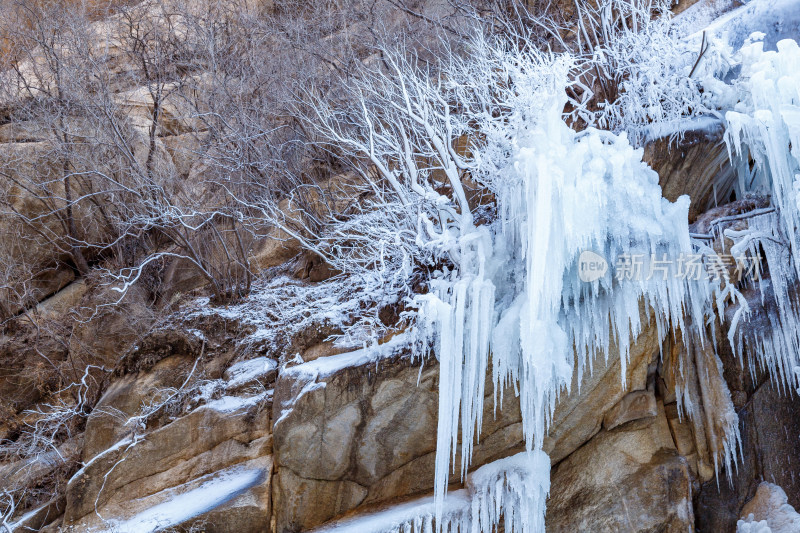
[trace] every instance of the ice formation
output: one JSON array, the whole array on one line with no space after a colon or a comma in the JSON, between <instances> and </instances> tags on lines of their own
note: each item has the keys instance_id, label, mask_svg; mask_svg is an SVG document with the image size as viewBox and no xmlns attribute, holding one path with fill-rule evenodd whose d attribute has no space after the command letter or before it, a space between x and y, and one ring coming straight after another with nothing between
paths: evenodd
<instances>
[{"instance_id":1,"label":"ice formation","mask_svg":"<svg viewBox=\"0 0 800 533\"><path fill-rule=\"evenodd\" d=\"M122 533L148 533L163 530L179 524L220 506L264 480L265 470L257 468L246 468L239 465L200 479L204 481L195 487L182 487L165 491L167 497L164 501L146 509L125 521L107 520L107 530ZM187 491L178 493L182 488Z\"/></svg>"},{"instance_id":2,"label":"ice formation","mask_svg":"<svg viewBox=\"0 0 800 533\"><path fill-rule=\"evenodd\" d=\"M772 483L762 482L759 486L753 499L745 505L742 512L748 515L737 522L737 533L790 533L800 530L800 516L788 502L787 496L782 488Z\"/></svg>"},{"instance_id":3,"label":"ice formation","mask_svg":"<svg viewBox=\"0 0 800 533\"><path fill-rule=\"evenodd\" d=\"M678 276L666 269L665 259L690 256L693 250L688 227L688 197L672 203L662 197L657 174L642 162L642 150L633 148L625 136L591 129L578 134L562 120L566 81L554 78L535 95L547 105L535 115L525 108L518 111L533 118L521 131L508 131L508 142L515 146L511 159L491 162L502 178L489 182L497 198L499 219L490 232L482 228L462 239L460 270L434 279L431 293L421 298L420 318L440 361L440 399L435 490L438 504L442 504L461 429L461 473L466 473L474 439L480 433L484 379L490 352L496 394L512 384L519 395L527 450L540 450L559 393L569 386L574 371L581 375L596 354L607 354L612 346L619 347L623 381L630 343L654 319L662 339L671 328L687 329L687 315L703 326L719 284ZM612 264L599 279L586 283L579 278L579 256L589 249ZM487 152L502 153L497 147L487 146ZM703 327L698 334L702 343Z\"/></svg>"},{"instance_id":4,"label":"ice formation","mask_svg":"<svg viewBox=\"0 0 800 533\"><path fill-rule=\"evenodd\" d=\"M745 253L751 257L763 257L770 276L759 284L768 327L759 329L763 333L756 335L739 330L734 346L740 350L744 342L752 348L749 352L758 354L758 359L749 363L764 367L777 382L796 390L800 384L798 351L800 347L800 305L793 287L800 276L800 249L797 244L800 227L800 48L794 40L784 40L777 42L777 51L765 51L762 40L765 34L754 34L741 50L742 74L735 84L741 97L734 109L726 113L728 127L725 138L738 175L738 193L742 196L749 193L770 195L776 210L749 218L747 231L726 231L737 243L732 255Z\"/></svg>"},{"instance_id":5,"label":"ice formation","mask_svg":"<svg viewBox=\"0 0 800 533\"><path fill-rule=\"evenodd\" d=\"M316 533L431 533L435 530L456 533L475 533L485 531L495 531L502 518L507 531L530 533L544 530L544 509L549 489L550 459L543 451L525 452L492 463L479 468L468 477L465 488L449 494L446 504L440 510L432 498L426 498L394 506L387 510L340 521L320 529Z\"/></svg>"},{"instance_id":6,"label":"ice formation","mask_svg":"<svg viewBox=\"0 0 800 533\"><path fill-rule=\"evenodd\" d=\"M775 383L786 392L786 386L796 389L800 384L800 376L795 370L800 364L800 321L797 295L793 287L797 279L795 270L777 212L773 211L748 218L747 230L725 230L724 234L734 240L735 244L731 250L732 255L746 258L750 262L763 261L767 267L767 273L753 272L745 279L758 289L759 299L751 304L760 308L759 314L751 311L742 320L744 326L757 318L764 322L761 327L754 328L740 327L731 331L731 342L734 349L741 357L746 346L749 357L747 362L753 372L757 369L767 371Z\"/></svg>"},{"instance_id":7,"label":"ice formation","mask_svg":"<svg viewBox=\"0 0 800 533\"><path fill-rule=\"evenodd\" d=\"M800 48L794 40L783 40L777 43L778 51L765 51L759 39L742 47L742 71L738 83L739 92L743 97L733 110L725 113L728 126L725 139L737 168L739 178L738 193L758 192L772 195L773 201L781 216L784 233L788 239L796 268L800 266L800 250L797 246L797 234L800 227ZM763 33L754 38L763 38Z\"/></svg>"},{"instance_id":8,"label":"ice formation","mask_svg":"<svg viewBox=\"0 0 800 533\"><path fill-rule=\"evenodd\" d=\"M741 308L730 325L730 341L740 340L749 306L728 276L681 276L680 269L690 268L686 260L700 251L715 255L714 250L692 241L688 227L688 197L672 203L662 197L657 174L642 162L642 152L632 147L624 132L618 135L590 128L577 134L563 120L567 71L556 58L532 79L510 59L503 64L511 85L517 88L505 103L502 127L487 128L485 145L477 150L478 177L496 196L498 215L496 223L461 234L457 269L439 272L431 282L431 292L417 299L420 326L440 362L440 398L435 489L437 524L442 522L448 478L460 450L462 479L468 470L472 447L480 433L485 376L491 359L495 395L512 385L520 401L527 450L540 450L558 395L571 384L573 374L591 370L592 357L618 347L623 379L630 343L654 320L661 338L680 330L695 351L707 344L706 327L732 302ZM728 234L737 244L736 251L758 255L757 246L765 247L777 311L769 315L775 334L747 341L764 354L760 362L779 378L796 386L798 336L797 302L787 281L797 279L797 231L800 226L800 48L792 41L780 41L777 52L765 52L757 41L742 48L742 76L718 102L730 101L732 87L739 98L734 110L727 113L727 140L732 156L738 156L739 195L756 192L772 194L781 222L778 229L768 216L754 217L747 235ZM714 433L729 470L735 457L739 421L730 408ZM611 264L596 280L580 281L581 252L591 251ZM789 249L793 260L777 257Z\"/></svg>"}]
</instances>

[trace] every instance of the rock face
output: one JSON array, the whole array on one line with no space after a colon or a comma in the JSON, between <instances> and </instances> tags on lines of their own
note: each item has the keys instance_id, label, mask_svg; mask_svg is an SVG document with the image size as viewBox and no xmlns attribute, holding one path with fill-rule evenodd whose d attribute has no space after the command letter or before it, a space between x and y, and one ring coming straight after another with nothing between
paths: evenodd
<instances>
[{"instance_id":1,"label":"rock face","mask_svg":"<svg viewBox=\"0 0 800 533\"><path fill-rule=\"evenodd\" d=\"M340 354L285 370L277 380L274 406L275 474L273 501L284 503L276 508L276 532L305 531L351 510L431 491L433 487L438 399L438 368L435 361L428 361L421 367L400 356L350 366L353 354ZM630 394L645 394L645 412L652 393L645 391L649 367L659 350L654 326L639 337L632 348L624 389L619 374L620 365L617 353L610 354L608 364L598 358L593 372L584 375L579 391L576 380L572 393L564 396L557 407L545 447L555 462L567 456L601 430L605 411L616 406L620 417L642 417L640 401L627 401L635 407L623 407ZM506 390L495 414L493 387L487 376L482 433L474 450L472 466L477 467L516 452L524 447L519 406L512 389ZM450 481L456 487L462 480L455 474Z\"/></svg>"},{"instance_id":2,"label":"rock face","mask_svg":"<svg viewBox=\"0 0 800 533\"><path fill-rule=\"evenodd\" d=\"M654 415L648 408L641 412L642 417L611 429L602 431L556 466L551 475L551 490L546 518L548 532L569 532L582 531L605 532L631 531L656 532L684 532L693 530L692 485L691 475L687 461L678 454L670 434L663 406L659 404ZM636 394L633 404L648 396Z\"/></svg>"},{"instance_id":3,"label":"rock face","mask_svg":"<svg viewBox=\"0 0 800 533\"><path fill-rule=\"evenodd\" d=\"M794 474L800 466L800 441L792 436L800 435L800 421L797 415L800 404L797 396L779 391L769 381L765 381L747 396L746 404L739 410L740 428L742 440L742 455L737 468L727 481L723 474L718 487L714 479L703 484L695 500L698 517L697 528L700 533L709 533L721 531L735 531L737 520L743 516L741 509L747 501L753 498L762 480L767 480L781 487L788 497L788 504L800 509L800 479ZM742 375L750 370L741 369Z\"/></svg>"},{"instance_id":4,"label":"rock face","mask_svg":"<svg viewBox=\"0 0 800 533\"><path fill-rule=\"evenodd\" d=\"M650 365L655 361L659 347L656 329L652 324L635 342L632 346L624 380L621 379L619 353L616 348L612 349L607 359L601 356L596 358L591 372L586 372L579 384L577 374L573 378L570 393L562 397L558 403L543 447L553 462L557 463L601 430L607 412L619 404L629 391L643 391L646 387Z\"/></svg>"},{"instance_id":5,"label":"rock face","mask_svg":"<svg viewBox=\"0 0 800 533\"><path fill-rule=\"evenodd\" d=\"M674 201L681 195L688 194L691 198L689 220L693 221L702 213L716 205L726 203L729 199L735 177L734 170L728 162L728 152L721 138L724 130L721 124L710 131L687 132L684 138L677 142L669 138L656 139L645 147L644 160L661 176L659 181L665 198Z\"/></svg>"},{"instance_id":6,"label":"rock face","mask_svg":"<svg viewBox=\"0 0 800 533\"><path fill-rule=\"evenodd\" d=\"M123 530L136 524L159 519L160 508L173 524L203 522L211 525L207 531L233 531L254 532L267 531L271 515L272 438L267 394L215 399L182 415L167 417L150 429L132 418L146 401L164 401L164 397L153 393L175 389L186 376L191 360L180 354L162 359L149 370L125 376L110 387L87 424L88 443L84 448L84 467L69 480L62 527L72 532L103 526L100 517L113 517ZM170 502L182 502L185 521L170 515ZM239 389L249 384L240 378L234 385Z\"/></svg>"},{"instance_id":7,"label":"rock face","mask_svg":"<svg viewBox=\"0 0 800 533\"><path fill-rule=\"evenodd\" d=\"M438 372L435 366L421 370L404 358L396 357L374 364L346 368L320 380L301 371L289 372L279 377L276 387L274 440L277 472L273 500L285 502L276 511L276 531L299 531L309 529L364 503L377 502L430 489L433 485L433 470L436 432ZM295 400L290 396L299 388L302 392Z\"/></svg>"},{"instance_id":8,"label":"rock face","mask_svg":"<svg viewBox=\"0 0 800 533\"><path fill-rule=\"evenodd\" d=\"M298 533L433 492L438 406L438 366L435 360L413 361L402 350L402 335L379 347L343 353L324 344L307 363L280 367L265 356L231 365L229 357L205 351L219 344L206 333L166 329L153 332L118 362L116 373L87 421L84 439L74 449L84 466L69 479L65 497L42 509L45 517L60 516L46 531L82 531L103 526L108 519L121 531L138 531L153 520L188 528L197 524L207 531ZM633 342L623 381L616 347L607 359L601 356L558 402L545 444L552 466L547 531L693 531L732 531L757 479L764 475L778 475L779 455L788 452L774 433L783 423L772 420L748 421L759 435L772 435L758 447L768 470L741 469L733 487L717 493L712 479L698 494L696 488L709 475L702 469L716 454L706 411L728 397L726 354L720 362L713 351L693 350L670 338L662 345L653 323ZM514 389L506 389L496 410L491 377L487 375L482 429L469 470L524 451L521 417ZM682 361L682 385L698 406L691 416L678 414L672 361ZM745 404L762 413L776 401L765 384ZM191 392L175 406L169 401L192 375ZM705 385L687 385L699 371L711 376ZM463 485L457 473L450 478L452 491ZM756 436L744 433L745 450ZM781 482L792 491L793 484L784 476ZM156 414L140 418L145 409ZM52 520L31 516L43 524Z\"/></svg>"},{"instance_id":9,"label":"rock face","mask_svg":"<svg viewBox=\"0 0 800 533\"><path fill-rule=\"evenodd\" d=\"M76 354L104 366L102 394L82 421L60 430L70 434L59 446L40 454L37 461L0 458L0 489L18 485L30 488L15 518L21 527L48 532L198 530L216 533L301 533L429 496L433 492L439 399L439 367L434 359L412 360L393 339L378 347L349 352L325 341L325 330L312 331L307 342L291 339L303 362L296 365L240 343L241 332L227 322L211 333L198 323L150 330L157 321L142 302L152 295L131 293L128 303L86 325L75 325L64 343L41 327L89 301L101 301L86 278L77 282L68 253L43 243L14 249L20 264L33 266L33 273L10 272L0 290L0 320L21 310L8 294L27 282L36 311L20 331L0 332L0 415L12 414L0 426L0 444L15 439L58 384L42 379L45 364L66 366ZM800 479L793 474L800 470L800 400L790 391L780 391L758 372L745 369L730 352L688 339L661 338L653 321L631 345L623 376L618 346L596 358L559 398L543 445L552 462L547 532L735 532L738 521L765 522L774 531L800 531ZM710 209L730 198L733 175L717 130L689 133L675 145L663 138L648 145L644 157L659 173L665 198L690 194L694 231L708 235L713 219L766 206L767 198L748 198ZM165 102L155 150L161 165L184 182L184 193L203 197L206 167L198 160L210 133L173 98ZM497 392L487 374L481 427L468 472L524 451L522 417L513 387ZM254 242L247 259L258 269L284 268L300 280L315 284L336 274L322 259L304 252L291 234L272 228L269 238ZM48 155L52 141L24 124L0 125L0 160L17 175L59 175ZM119 90L117 97L141 146L155 104L141 88ZM164 285L181 294L199 287L205 280L184 260L165 265ZM93 210L77 210L79 233L101 244L108 241ZM722 466L732 426L741 432L741 454L735 470L726 472ZM48 210L40 201L7 186L24 216L37 217ZM14 239L33 236L0 218L0 246L15 246ZM42 218L41 226L61 240L65 231L53 215ZM450 478L450 490L467 493L457 467ZM281 216L289 220L297 215L297 207L284 200ZM57 496L42 495L56 484L60 483ZM723 238L710 245L722 252Z\"/></svg>"}]
</instances>

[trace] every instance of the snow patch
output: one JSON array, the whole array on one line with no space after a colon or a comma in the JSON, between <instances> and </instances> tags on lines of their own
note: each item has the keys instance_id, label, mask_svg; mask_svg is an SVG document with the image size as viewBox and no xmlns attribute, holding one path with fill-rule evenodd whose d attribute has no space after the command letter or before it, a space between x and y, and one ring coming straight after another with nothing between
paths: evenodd
<instances>
[{"instance_id":1,"label":"snow patch","mask_svg":"<svg viewBox=\"0 0 800 533\"><path fill-rule=\"evenodd\" d=\"M209 409L224 413L230 413L251 408L267 398L270 393L269 391L258 395L247 397L225 396L207 403L198 409Z\"/></svg>"},{"instance_id":2,"label":"snow patch","mask_svg":"<svg viewBox=\"0 0 800 533\"><path fill-rule=\"evenodd\" d=\"M68 482L68 486L70 484L80 476L84 474L87 468L99 459L125 447L134 446L139 440L135 441L131 435L122 439L107 449L97 454L88 461L72 476Z\"/></svg>"},{"instance_id":3,"label":"snow patch","mask_svg":"<svg viewBox=\"0 0 800 533\"><path fill-rule=\"evenodd\" d=\"M259 357L237 363L228 368L226 372L226 388L233 388L253 382L277 368L277 362L266 357Z\"/></svg>"},{"instance_id":4,"label":"snow patch","mask_svg":"<svg viewBox=\"0 0 800 533\"><path fill-rule=\"evenodd\" d=\"M282 401L281 414L275 422L274 427L284 420L290 413L297 400L303 396L326 386L325 381L319 381L335 374L347 368L353 368L373 363L377 365L382 360L393 356L408 348L411 343L411 336L403 333L395 336L383 344L366 347L362 349L321 358L294 366L286 367L281 370L281 375L293 382L294 392L290 399Z\"/></svg>"},{"instance_id":5,"label":"snow patch","mask_svg":"<svg viewBox=\"0 0 800 533\"><path fill-rule=\"evenodd\" d=\"M115 533L150 533L182 523L226 503L248 489L263 481L265 474L263 469L234 468L206 476L210 479L194 489L181 493L179 488L169 490L175 493L169 499L142 512L123 522L108 520L109 530Z\"/></svg>"},{"instance_id":6,"label":"snow patch","mask_svg":"<svg viewBox=\"0 0 800 533\"><path fill-rule=\"evenodd\" d=\"M367 347L355 351L319 358L313 361L290 367L284 368L282 372L284 376L289 376L299 379L316 379L328 377L347 368L355 367L377 362L383 359L393 356L409 345L409 339L407 335L402 334L392 337L387 343Z\"/></svg>"}]
</instances>

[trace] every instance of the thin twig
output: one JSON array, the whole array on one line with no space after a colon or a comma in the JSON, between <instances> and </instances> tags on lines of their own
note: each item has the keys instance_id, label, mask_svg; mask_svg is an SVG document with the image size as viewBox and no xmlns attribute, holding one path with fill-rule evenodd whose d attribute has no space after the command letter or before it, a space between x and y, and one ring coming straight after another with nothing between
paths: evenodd
<instances>
[{"instance_id":1,"label":"thin twig","mask_svg":"<svg viewBox=\"0 0 800 533\"><path fill-rule=\"evenodd\" d=\"M699 64L706 51L710 48L710 43L708 46L706 43L706 33L707 32L703 31L701 45L700 50L701 50L690 72L688 77L691 78Z\"/></svg>"}]
</instances>

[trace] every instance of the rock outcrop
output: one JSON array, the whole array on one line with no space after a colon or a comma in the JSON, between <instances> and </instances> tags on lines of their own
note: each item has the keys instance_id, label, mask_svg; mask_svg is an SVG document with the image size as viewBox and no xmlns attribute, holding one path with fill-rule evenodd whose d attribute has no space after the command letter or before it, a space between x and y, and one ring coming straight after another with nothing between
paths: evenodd
<instances>
[{"instance_id":1,"label":"rock outcrop","mask_svg":"<svg viewBox=\"0 0 800 533\"><path fill-rule=\"evenodd\" d=\"M0 244L17 263L0 282L0 321L21 314L0 332L0 490L13 487L17 510L9 518L16 528L49 532L100 532L205 531L213 533L302 533L355 524L366 515L421 508L431 515L436 458L440 368L435 358L411 354L402 328L400 304L386 311L395 334L359 351L336 345L328 338L336 326L320 324L271 344L229 306L212 306L201 292L207 281L188 258L160 263L157 283L147 289L134 286L119 303L115 285L98 286L63 245L69 231L51 205L19 186L20 176L53 180L56 197L65 196L63 177L52 157L53 136L27 123L0 124L0 160L10 177L0 189L23 218L36 219L34 227L0 215ZM543 443L552 469L545 527L551 532L716 532L800 531L800 420L797 393L774 384L763 370L730 352L718 325L709 325L707 339L666 335L642 307L643 330L625 351L616 346L580 368L557 402ZM712 230L714 221L768 206L770 199L756 195L731 202L734 175L717 123L678 139L653 139L644 150L646 161L659 173L665 198L691 195L692 230L720 255L734 242ZM203 153L213 132L174 95L161 102L161 119L153 127L154 99L144 86L122 86L113 93L139 160L152 130L155 164L179 183L174 191L202 202L218 193ZM457 503L476 491L469 479L480 469L525 452L522 416L514 386L498 392L487 373L481 424L465 480L460 474L461 456L456 452L448 487ZM319 256L302 250L299 236L287 227L254 231L243 258L256 272L284 273L295 282L312 286L339 274ZM112 241L101 220L104 203L75 206L76 231L97 249L87 259L103 264ZM110 72L123 77L134 68L115 42L107 43ZM285 198L270 215L297 223L301 209ZM316 184L340 190L350 177L342 172ZM39 423L50 437L48 443L29 437ZM763 332L771 325L757 316L749 324ZM201 85L202 74L185 78ZM747 223L739 220L732 229L747 229ZM471 203L487 202L476 192ZM748 299L761 296L743 287ZM47 417L61 413L64 423ZM74 131L87 133L78 121Z\"/></svg>"}]
</instances>

